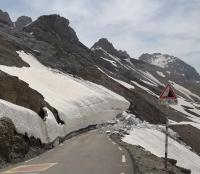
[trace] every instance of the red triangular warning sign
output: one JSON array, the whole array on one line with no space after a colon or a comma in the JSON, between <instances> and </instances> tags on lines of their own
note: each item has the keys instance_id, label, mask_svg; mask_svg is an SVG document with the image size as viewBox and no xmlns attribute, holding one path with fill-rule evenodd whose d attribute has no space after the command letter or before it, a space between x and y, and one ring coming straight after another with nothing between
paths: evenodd
<instances>
[{"instance_id":1,"label":"red triangular warning sign","mask_svg":"<svg viewBox=\"0 0 200 174\"><path fill-rule=\"evenodd\" d=\"M160 98L161 99L172 99L176 100L177 98L177 97L171 85L169 83L165 88L163 92L161 93Z\"/></svg>"}]
</instances>

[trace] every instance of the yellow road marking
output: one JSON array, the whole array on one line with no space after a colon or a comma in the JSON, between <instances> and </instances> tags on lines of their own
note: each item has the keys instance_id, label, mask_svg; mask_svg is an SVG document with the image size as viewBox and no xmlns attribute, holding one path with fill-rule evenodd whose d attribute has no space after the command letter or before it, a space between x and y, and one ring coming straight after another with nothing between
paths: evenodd
<instances>
[{"instance_id":1,"label":"yellow road marking","mask_svg":"<svg viewBox=\"0 0 200 174\"><path fill-rule=\"evenodd\" d=\"M57 164L58 163L45 163L43 164L38 164L26 165L22 165L17 167L4 172L1 174L12 174L19 173L36 172L40 172L45 171L50 168Z\"/></svg>"}]
</instances>

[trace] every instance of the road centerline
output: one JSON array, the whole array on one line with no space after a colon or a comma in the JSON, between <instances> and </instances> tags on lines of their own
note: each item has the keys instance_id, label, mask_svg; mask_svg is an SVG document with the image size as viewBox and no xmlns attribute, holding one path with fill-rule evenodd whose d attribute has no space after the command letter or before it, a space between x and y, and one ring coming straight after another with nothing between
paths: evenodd
<instances>
[{"instance_id":1,"label":"road centerline","mask_svg":"<svg viewBox=\"0 0 200 174\"><path fill-rule=\"evenodd\" d=\"M122 155L122 163L126 163L126 156L124 155Z\"/></svg>"},{"instance_id":2,"label":"road centerline","mask_svg":"<svg viewBox=\"0 0 200 174\"><path fill-rule=\"evenodd\" d=\"M122 149L119 145L118 148L121 152L122 150Z\"/></svg>"}]
</instances>

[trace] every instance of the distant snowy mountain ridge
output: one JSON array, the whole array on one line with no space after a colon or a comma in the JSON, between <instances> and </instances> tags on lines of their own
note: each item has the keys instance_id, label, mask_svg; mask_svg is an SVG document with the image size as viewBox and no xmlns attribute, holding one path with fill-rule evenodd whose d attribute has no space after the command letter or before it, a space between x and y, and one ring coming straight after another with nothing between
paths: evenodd
<instances>
[{"instance_id":1,"label":"distant snowy mountain ridge","mask_svg":"<svg viewBox=\"0 0 200 174\"><path fill-rule=\"evenodd\" d=\"M155 53L151 54L145 53L147 54L142 54L138 59L143 61L159 67L164 69L168 71L169 72L174 73L181 76L185 76L187 78L191 80L191 79L199 81L200 77L198 73L194 68L178 58L167 54Z\"/></svg>"}]
</instances>

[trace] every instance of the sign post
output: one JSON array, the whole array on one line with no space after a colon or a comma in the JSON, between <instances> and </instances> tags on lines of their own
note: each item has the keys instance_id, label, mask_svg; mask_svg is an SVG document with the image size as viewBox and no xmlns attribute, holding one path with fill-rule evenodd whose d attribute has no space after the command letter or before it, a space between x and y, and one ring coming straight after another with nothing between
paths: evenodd
<instances>
[{"instance_id":1,"label":"sign post","mask_svg":"<svg viewBox=\"0 0 200 174\"><path fill-rule=\"evenodd\" d=\"M162 105L166 106L167 110L169 109L169 105L177 105L178 103L177 97L171 85L169 84L168 84L163 91L160 96L158 101L160 105ZM169 121L167 115L166 118L166 124L165 141L165 169L167 170L168 153L168 135Z\"/></svg>"}]
</instances>

